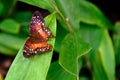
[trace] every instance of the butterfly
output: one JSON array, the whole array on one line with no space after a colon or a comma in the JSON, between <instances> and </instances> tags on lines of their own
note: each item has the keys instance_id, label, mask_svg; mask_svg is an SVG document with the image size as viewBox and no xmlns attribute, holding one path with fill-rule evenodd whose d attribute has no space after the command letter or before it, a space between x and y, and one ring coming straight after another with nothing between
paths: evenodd
<instances>
[{"instance_id":1,"label":"butterfly","mask_svg":"<svg viewBox=\"0 0 120 80\"><path fill-rule=\"evenodd\" d=\"M50 38L53 37L52 33L49 28L45 27L45 22L39 11L35 11L32 17L30 24L30 34L27 40L24 45L23 52L23 56L27 58L29 58L37 54L38 53L44 53L50 51L51 51L52 47L52 45L47 43L46 41Z\"/></svg>"}]
</instances>

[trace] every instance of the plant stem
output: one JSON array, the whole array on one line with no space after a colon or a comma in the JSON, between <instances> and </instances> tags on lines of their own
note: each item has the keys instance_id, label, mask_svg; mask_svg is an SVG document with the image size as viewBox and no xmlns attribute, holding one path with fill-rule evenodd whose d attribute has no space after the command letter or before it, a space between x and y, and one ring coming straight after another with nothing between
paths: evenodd
<instances>
[{"instance_id":1,"label":"plant stem","mask_svg":"<svg viewBox=\"0 0 120 80\"><path fill-rule=\"evenodd\" d=\"M68 21L68 19L63 16L63 15L56 6L51 0L49 0L49 1L57 13L59 14L66 24L66 26L71 33L75 33L74 32Z\"/></svg>"}]
</instances>

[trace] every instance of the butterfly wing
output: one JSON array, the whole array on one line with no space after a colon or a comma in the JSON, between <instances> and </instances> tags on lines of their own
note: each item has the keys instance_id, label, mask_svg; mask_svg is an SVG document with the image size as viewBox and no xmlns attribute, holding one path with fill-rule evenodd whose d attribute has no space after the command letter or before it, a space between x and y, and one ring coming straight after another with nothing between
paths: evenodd
<instances>
[{"instance_id":1,"label":"butterfly wing","mask_svg":"<svg viewBox=\"0 0 120 80\"><path fill-rule=\"evenodd\" d=\"M40 42L39 40L32 37L29 37L26 42L24 46L24 48L23 53L24 57L28 58L33 56L37 54L38 53L44 53L51 50L52 49L52 45L48 44L45 42Z\"/></svg>"},{"instance_id":2,"label":"butterfly wing","mask_svg":"<svg viewBox=\"0 0 120 80\"><path fill-rule=\"evenodd\" d=\"M51 38L52 36L52 34L50 30L46 27L45 28L45 24L44 20L41 15L37 10L33 15L32 18L30 25L30 35L25 44L24 47L23 53L24 57L28 58L33 56L37 54L38 53L43 53L51 50L52 49L52 45L46 43L46 42L50 36Z\"/></svg>"},{"instance_id":3,"label":"butterfly wing","mask_svg":"<svg viewBox=\"0 0 120 80\"><path fill-rule=\"evenodd\" d=\"M45 22L43 18L39 12L37 10L33 15L30 25L30 36L38 38L42 38L42 41L44 41L48 40L49 37L52 37L52 34L50 30L46 27L45 26Z\"/></svg>"}]
</instances>

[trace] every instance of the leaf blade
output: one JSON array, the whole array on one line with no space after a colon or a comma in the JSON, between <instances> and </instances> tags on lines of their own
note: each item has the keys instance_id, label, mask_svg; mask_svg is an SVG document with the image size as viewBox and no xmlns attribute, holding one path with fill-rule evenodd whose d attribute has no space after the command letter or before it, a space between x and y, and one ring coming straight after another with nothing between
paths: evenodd
<instances>
[{"instance_id":1,"label":"leaf blade","mask_svg":"<svg viewBox=\"0 0 120 80\"><path fill-rule=\"evenodd\" d=\"M83 41L78 35L68 34L65 38L62 45L59 58L59 62L62 67L67 71L73 75L76 75L77 77L78 71L78 59L83 55L88 52L91 48L90 45Z\"/></svg>"},{"instance_id":2,"label":"leaf blade","mask_svg":"<svg viewBox=\"0 0 120 80\"><path fill-rule=\"evenodd\" d=\"M16 33L14 34L19 33L20 29L20 25L15 21L11 19L7 19L3 21L0 23L0 29L3 31L11 33Z\"/></svg>"},{"instance_id":3,"label":"leaf blade","mask_svg":"<svg viewBox=\"0 0 120 80\"><path fill-rule=\"evenodd\" d=\"M115 78L114 74L115 76L115 62L114 51L113 47L112 42L108 33L107 30L105 30L104 35L104 37L99 49L101 57L102 64L106 74L109 80L114 80ZM109 54L109 58L108 56Z\"/></svg>"},{"instance_id":4,"label":"leaf blade","mask_svg":"<svg viewBox=\"0 0 120 80\"><path fill-rule=\"evenodd\" d=\"M18 0L29 4L36 6L40 8L46 9L52 12L53 10L53 9L48 0Z\"/></svg>"},{"instance_id":5,"label":"leaf blade","mask_svg":"<svg viewBox=\"0 0 120 80\"><path fill-rule=\"evenodd\" d=\"M21 47L20 52L19 50L18 54L15 59L10 69L9 70L9 71L5 79L6 80L20 80L18 79L25 80L45 80L46 78L47 73L49 68L52 56L52 51L48 52L44 54L40 54L33 57L29 59L23 57L22 52L23 54L23 47ZM56 19L55 14L50 14L52 15L47 16L45 20L46 20L46 22L48 21L50 17L52 17L52 21L53 20L50 25L50 29L53 29L54 28L53 34L55 35L56 31ZM50 44L54 45L55 39L56 38L52 38L49 42ZM10 75L14 75L14 77L12 76ZM17 77L20 76L22 77Z\"/></svg>"}]
</instances>

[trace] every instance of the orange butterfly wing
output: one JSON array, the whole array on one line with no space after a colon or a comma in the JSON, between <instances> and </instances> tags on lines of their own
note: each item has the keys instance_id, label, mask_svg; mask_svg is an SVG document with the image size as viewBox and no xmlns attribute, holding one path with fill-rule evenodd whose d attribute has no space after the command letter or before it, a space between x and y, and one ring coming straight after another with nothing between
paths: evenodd
<instances>
[{"instance_id":1,"label":"orange butterfly wing","mask_svg":"<svg viewBox=\"0 0 120 80\"><path fill-rule=\"evenodd\" d=\"M51 44L47 44L46 42L48 39L48 38L52 37L52 34L50 30L46 27L45 28L45 24L44 21L42 17L38 11L36 11L33 15L30 26L30 35L25 44L24 47L23 53L24 57L28 58L33 56L37 54L38 53L44 53L51 50L52 49L52 45Z\"/></svg>"},{"instance_id":2,"label":"orange butterfly wing","mask_svg":"<svg viewBox=\"0 0 120 80\"><path fill-rule=\"evenodd\" d=\"M40 42L39 39L34 39L36 38L29 37L26 42L25 44L23 53L24 57L28 58L33 56L37 54L38 53L44 53L51 50L52 49L52 45L50 44L45 43L47 42Z\"/></svg>"}]
</instances>

